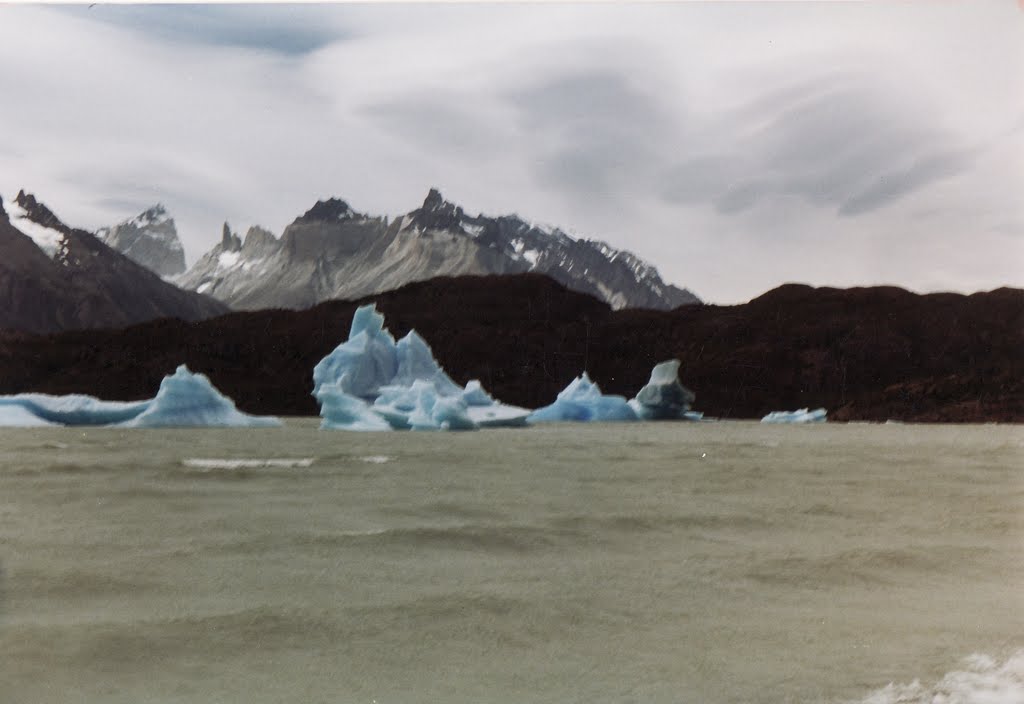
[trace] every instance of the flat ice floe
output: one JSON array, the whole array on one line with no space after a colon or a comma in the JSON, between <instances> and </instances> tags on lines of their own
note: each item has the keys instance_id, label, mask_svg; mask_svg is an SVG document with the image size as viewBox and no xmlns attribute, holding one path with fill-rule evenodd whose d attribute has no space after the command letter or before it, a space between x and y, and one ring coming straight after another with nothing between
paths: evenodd
<instances>
[{"instance_id":1,"label":"flat ice floe","mask_svg":"<svg viewBox=\"0 0 1024 704\"><path fill-rule=\"evenodd\" d=\"M775 411L768 414L761 419L761 423L788 424L794 424L826 422L827 409L821 408L810 410L804 408L793 411Z\"/></svg>"}]
</instances>

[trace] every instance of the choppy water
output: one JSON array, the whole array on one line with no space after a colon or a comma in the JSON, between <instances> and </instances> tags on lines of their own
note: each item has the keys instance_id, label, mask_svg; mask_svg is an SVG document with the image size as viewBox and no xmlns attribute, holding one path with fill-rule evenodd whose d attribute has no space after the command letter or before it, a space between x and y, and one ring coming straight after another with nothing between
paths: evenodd
<instances>
[{"instance_id":1,"label":"choppy water","mask_svg":"<svg viewBox=\"0 0 1024 704\"><path fill-rule=\"evenodd\" d=\"M1000 426L839 425L784 427L743 423L551 427L466 434L356 434L318 431L312 419L279 430L129 431L65 429L0 430L0 696L5 704L48 702L699 702L1024 702L1024 428Z\"/></svg>"}]
</instances>

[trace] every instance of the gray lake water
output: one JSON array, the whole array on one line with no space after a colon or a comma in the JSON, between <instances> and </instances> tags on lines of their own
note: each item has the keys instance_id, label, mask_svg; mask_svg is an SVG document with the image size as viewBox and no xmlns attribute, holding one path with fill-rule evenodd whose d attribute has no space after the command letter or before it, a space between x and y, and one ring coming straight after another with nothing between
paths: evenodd
<instances>
[{"instance_id":1,"label":"gray lake water","mask_svg":"<svg viewBox=\"0 0 1024 704\"><path fill-rule=\"evenodd\" d=\"M1024 429L1018 426L828 425L793 427L738 423L565 426L458 434L320 432L311 418L274 430L0 429L0 700L5 704L53 702L378 702L976 702L1018 704L1024 700Z\"/></svg>"}]
</instances>

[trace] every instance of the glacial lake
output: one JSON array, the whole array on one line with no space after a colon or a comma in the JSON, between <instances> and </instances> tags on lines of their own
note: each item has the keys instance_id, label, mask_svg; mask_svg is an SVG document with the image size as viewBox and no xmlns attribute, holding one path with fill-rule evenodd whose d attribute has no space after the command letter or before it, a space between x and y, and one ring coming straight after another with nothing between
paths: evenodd
<instances>
[{"instance_id":1,"label":"glacial lake","mask_svg":"<svg viewBox=\"0 0 1024 704\"><path fill-rule=\"evenodd\" d=\"M86 702L123 703L701 702L980 702L1006 704L1024 702L1024 428L1017 426L842 425L768 426L747 422L554 426L464 434L319 432L317 419L292 419L280 430L0 429L0 699L7 704Z\"/></svg>"}]
</instances>

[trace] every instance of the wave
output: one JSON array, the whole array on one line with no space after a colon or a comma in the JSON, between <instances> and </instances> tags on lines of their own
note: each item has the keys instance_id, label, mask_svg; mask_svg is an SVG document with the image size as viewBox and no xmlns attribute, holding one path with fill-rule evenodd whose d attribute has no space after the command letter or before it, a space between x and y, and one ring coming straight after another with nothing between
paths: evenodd
<instances>
[{"instance_id":1,"label":"wave","mask_svg":"<svg viewBox=\"0 0 1024 704\"><path fill-rule=\"evenodd\" d=\"M191 468L204 470L264 468L278 468L309 467L315 462L315 458L186 458L181 461L183 466Z\"/></svg>"},{"instance_id":2,"label":"wave","mask_svg":"<svg viewBox=\"0 0 1024 704\"><path fill-rule=\"evenodd\" d=\"M892 683L851 704L1021 704L1024 700L1024 649L1016 651L1001 663L991 656L983 654L974 654L964 659L964 669L950 671L933 685L924 685L918 680L905 684Z\"/></svg>"}]
</instances>

